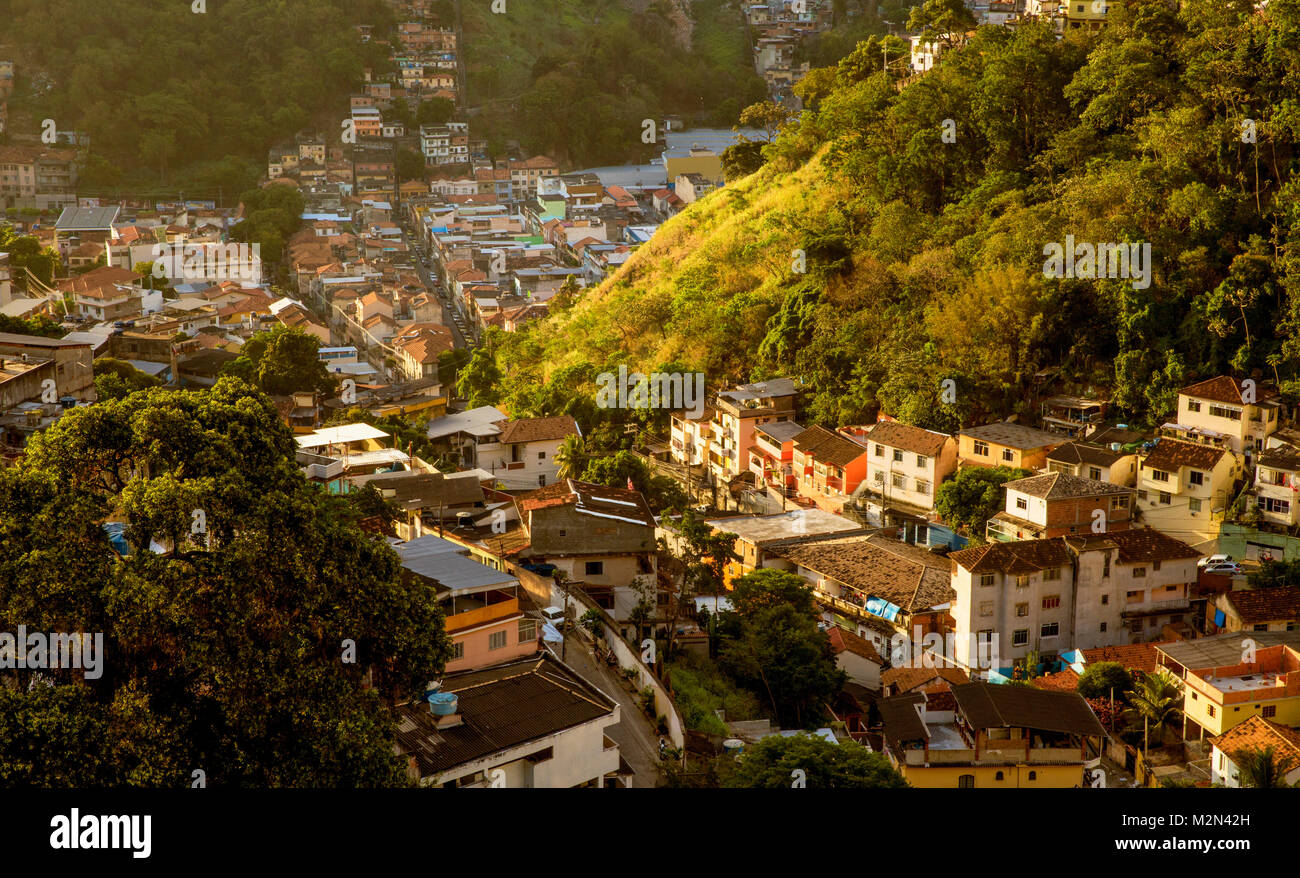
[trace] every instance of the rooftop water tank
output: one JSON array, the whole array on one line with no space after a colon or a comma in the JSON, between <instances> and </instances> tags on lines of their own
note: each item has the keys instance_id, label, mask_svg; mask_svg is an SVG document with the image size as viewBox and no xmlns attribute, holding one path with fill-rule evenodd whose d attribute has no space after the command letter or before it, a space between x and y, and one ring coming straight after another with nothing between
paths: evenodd
<instances>
[{"instance_id":1,"label":"rooftop water tank","mask_svg":"<svg viewBox=\"0 0 1300 878\"><path fill-rule=\"evenodd\" d=\"M431 712L437 716L450 716L456 713L458 705L458 697L456 694L447 692L438 692L429 697L429 701Z\"/></svg>"},{"instance_id":2,"label":"rooftop water tank","mask_svg":"<svg viewBox=\"0 0 1300 878\"><path fill-rule=\"evenodd\" d=\"M732 738L723 741L724 751L729 755L736 755L742 752L744 748L744 743L741 739Z\"/></svg>"}]
</instances>

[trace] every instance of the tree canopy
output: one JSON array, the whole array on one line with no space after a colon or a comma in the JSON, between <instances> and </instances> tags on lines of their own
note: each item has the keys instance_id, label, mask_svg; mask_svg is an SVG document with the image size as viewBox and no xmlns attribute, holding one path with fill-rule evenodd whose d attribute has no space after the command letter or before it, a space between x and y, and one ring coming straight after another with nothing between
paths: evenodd
<instances>
[{"instance_id":1,"label":"tree canopy","mask_svg":"<svg viewBox=\"0 0 1300 878\"><path fill-rule=\"evenodd\" d=\"M404 763L394 756L395 704L418 695L441 671L450 651L434 589L418 581L400 583L398 558L383 540L361 530L355 505L310 486L293 462L293 438L266 397L238 379L222 378L210 392L150 390L70 411L51 428L33 437L19 466L0 472L0 630L102 633L101 672L93 679L76 670L0 669L0 762L5 786L189 786L201 771L210 786L379 786L405 783ZM110 540L112 527L120 527L123 543Z\"/></svg>"}]
</instances>

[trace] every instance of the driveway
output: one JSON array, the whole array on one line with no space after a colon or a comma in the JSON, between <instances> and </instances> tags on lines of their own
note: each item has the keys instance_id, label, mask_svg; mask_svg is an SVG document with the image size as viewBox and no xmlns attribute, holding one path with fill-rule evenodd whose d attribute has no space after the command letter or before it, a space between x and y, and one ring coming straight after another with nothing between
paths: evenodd
<instances>
[{"instance_id":1,"label":"driveway","mask_svg":"<svg viewBox=\"0 0 1300 878\"><path fill-rule=\"evenodd\" d=\"M640 708L636 698L624 688L614 670L602 662L594 661L589 643L571 633L567 638L565 662L586 679L620 704L620 722L609 729L607 735L618 744L621 756L634 771L633 788L655 787L661 780L658 755L658 736L650 722ZM558 658L559 652L556 644L548 644Z\"/></svg>"}]
</instances>

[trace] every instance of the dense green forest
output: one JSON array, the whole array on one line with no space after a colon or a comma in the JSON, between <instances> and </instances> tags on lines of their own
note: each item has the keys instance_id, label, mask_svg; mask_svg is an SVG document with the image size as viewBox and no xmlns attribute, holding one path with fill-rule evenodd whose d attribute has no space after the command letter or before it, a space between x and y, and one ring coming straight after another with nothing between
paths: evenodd
<instances>
[{"instance_id":1,"label":"dense green forest","mask_svg":"<svg viewBox=\"0 0 1300 878\"><path fill-rule=\"evenodd\" d=\"M762 169L703 199L672 220L612 278L525 332L492 338L463 375L466 388L523 414L564 408L589 413L594 375L622 363L643 370L702 369L711 385L782 374L801 377L812 386L809 418L830 425L869 420L879 409L922 426L943 429L1031 410L1036 390L1090 391L1111 397L1117 414L1136 423L1164 417L1185 382L1227 371L1276 377L1294 398L1300 361L1300 181L1296 176L1300 113L1300 0L1274 0L1262 14L1244 0L1187 0L1178 11L1161 0L1138 0L1113 9L1108 31L1057 38L1047 27L982 28L932 72L904 86L881 69L882 45L873 37L833 68L816 70L797 87L810 108L765 148ZM1070 235L1078 242L1151 244L1151 283L1045 277L1046 248ZM954 381L955 402L944 401L946 379Z\"/></svg>"},{"instance_id":2,"label":"dense green forest","mask_svg":"<svg viewBox=\"0 0 1300 878\"><path fill-rule=\"evenodd\" d=\"M557 0L545 3L508 0L505 13L494 14L489 3L463 4L469 105L480 108L471 125L500 152L506 139L518 139L527 151L550 154L562 162L580 166L649 159L658 150L641 142L642 121L679 113L699 123L726 127L734 124L742 108L764 96L766 87L754 71L740 8L723 0L657 0L647 4L613 0Z\"/></svg>"},{"instance_id":3,"label":"dense green forest","mask_svg":"<svg viewBox=\"0 0 1300 878\"><path fill-rule=\"evenodd\" d=\"M42 119L54 119L59 129L89 133L93 156L82 175L83 191L140 191L149 187L184 188L188 197L216 198L220 189L229 198L254 184L265 168L266 150L304 127L339 118L364 68L387 65L387 48L361 42L355 25L368 22L383 30L393 27L392 10L381 0L207 0L205 13L195 13L190 2L171 0L0 0L0 20L19 61L17 90L11 104L11 130L39 134Z\"/></svg>"}]
</instances>

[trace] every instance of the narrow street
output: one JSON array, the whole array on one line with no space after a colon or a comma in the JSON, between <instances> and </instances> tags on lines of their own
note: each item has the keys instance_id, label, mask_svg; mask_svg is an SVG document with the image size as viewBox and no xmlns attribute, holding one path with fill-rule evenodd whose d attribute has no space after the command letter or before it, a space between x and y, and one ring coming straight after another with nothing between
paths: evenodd
<instances>
[{"instance_id":1,"label":"narrow street","mask_svg":"<svg viewBox=\"0 0 1300 878\"><path fill-rule=\"evenodd\" d=\"M456 348L474 348L475 341L467 320L449 299L449 291L436 281L429 268L426 258L420 255L411 239L407 229L403 227L402 234L413 264L422 282L429 292L439 296L442 312L442 323L451 330Z\"/></svg>"},{"instance_id":2,"label":"narrow street","mask_svg":"<svg viewBox=\"0 0 1300 878\"><path fill-rule=\"evenodd\" d=\"M637 698L623 686L615 671L604 663L594 660L590 646L581 637L571 634L567 638L567 648L564 661L582 676L620 704L620 722L609 729L608 734L618 745L621 757L634 771L633 788L655 787L660 779L658 752L658 736L637 702ZM555 643L546 645L558 657L560 652Z\"/></svg>"}]
</instances>

